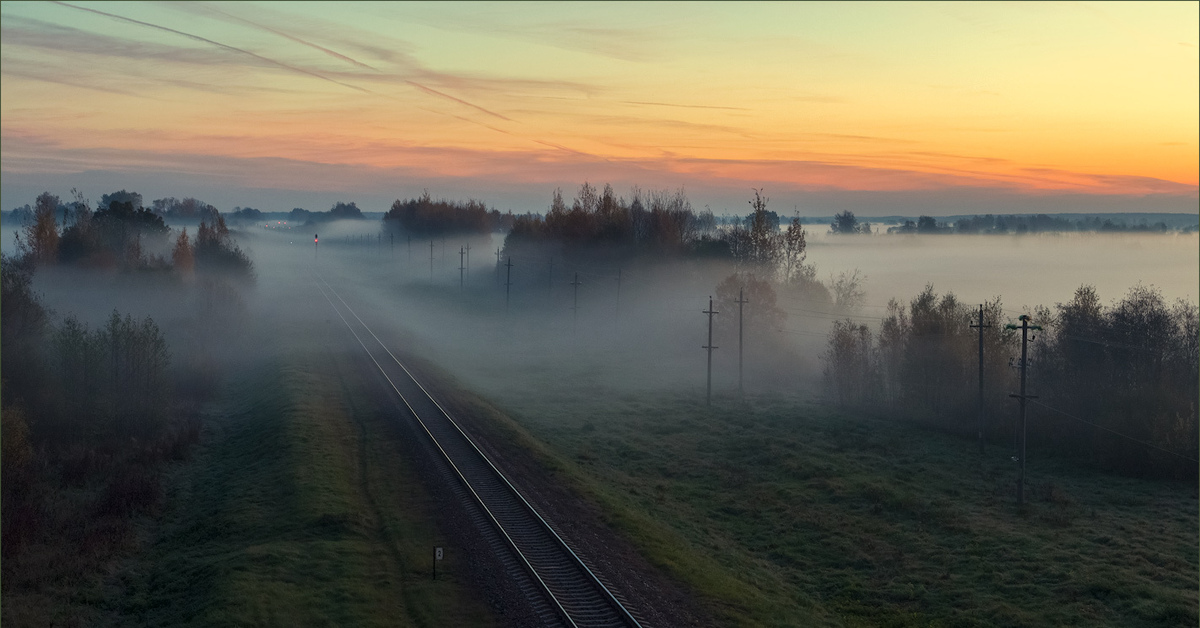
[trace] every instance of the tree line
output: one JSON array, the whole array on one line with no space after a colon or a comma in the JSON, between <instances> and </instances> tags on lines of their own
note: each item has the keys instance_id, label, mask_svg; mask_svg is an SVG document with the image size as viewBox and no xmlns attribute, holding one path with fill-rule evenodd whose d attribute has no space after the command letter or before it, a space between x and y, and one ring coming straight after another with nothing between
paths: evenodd
<instances>
[{"instance_id":1,"label":"tree line","mask_svg":"<svg viewBox=\"0 0 1200 628\"><path fill-rule=\"evenodd\" d=\"M684 191L632 189L628 196L618 195L609 183L599 188L584 181L569 203L560 189L553 192L549 209L544 216L533 214L517 215L505 240L501 259L548 264L554 260L609 269L671 259L711 260L728 264L732 271L714 287L715 305L722 312L736 311L739 295L754 302L742 321L746 329L767 332L751 334L756 339L774 337L788 317L780 299L806 304L819 310L848 311L863 300L861 285L865 277L855 270L821 282L815 266L807 261L807 233L798 216L782 225L778 213L769 209L770 199L757 189L752 190L748 214L718 220L709 209L696 213ZM737 316L718 316L714 330L722 339L737 330Z\"/></svg>"},{"instance_id":2,"label":"tree line","mask_svg":"<svg viewBox=\"0 0 1200 628\"><path fill-rule=\"evenodd\" d=\"M426 189L421 197L404 200L397 199L382 218L384 233L402 233L425 237L459 234L483 234L506 231L512 228L515 219L511 212L502 213L495 209L489 209L485 203L475 199L459 202L442 199L434 200Z\"/></svg>"},{"instance_id":3,"label":"tree line","mask_svg":"<svg viewBox=\"0 0 1200 628\"><path fill-rule=\"evenodd\" d=\"M1087 458L1104 467L1126 473L1196 479L1198 442L1197 401L1200 396L1200 356L1198 352L1197 305L1182 300L1168 304L1158 289L1138 286L1112 305L1104 307L1092 286L1081 286L1070 301L1034 310L1033 318L1042 328L1030 345L1029 387L1040 398L1030 408L1029 439L1034 450ZM959 301L952 293L939 296L929 286L905 306L893 298L877 330L849 319L833 323L824 357L825 390L836 402L974 435L977 421L978 332L978 309ZM1020 334L1005 326L1004 311L998 298L983 306L986 428L992 443L1007 443L1016 428L1016 403L1007 396L1016 390L1017 373L1009 359L1020 355Z\"/></svg>"},{"instance_id":4,"label":"tree line","mask_svg":"<svg viewBox=\"0 0 1200 628\"><path fill-rule=\"evenodd\" d=\"M122 270L171 271L190 277L193 272L228 275L248 279L253 279L253 264L235 243L223 218L215 208L205 205L191 215L200 217L194 242L185 227L172 239L172 231L162 217L171 213L156 212L142 206L140 194L123 191L103 196L98 209L93 211L86 200L76 191L74 201L65 204L48 192L39 195L16 240L18 254L35 265L61 264L89 268L113 268ZM194 210L198 203L178 202L174 198L155 201L155 205L190 207Z\"/></svg>"},{"instance_id":5,"label":"tree line","mask_svg":"<svg viewBox=\"0 0 1200 628\"><path fill-rule=\"evenodd\" d=\"M1015 215L988 215L957 219L952 223L942 222L928 216L920 216L916 222L910 221L888 229L888 233L910 234L914 233L929 234L1010 234L1076 232L1122 233L1166 233L1176 231L1162 221L1152 224L1131 224L1118 220L1087 217L1073 220L1041 214L1029 216Z\"/></svg>"},{"instance_id":6,"label":"tree line","mask_svg":"<svg viewBox=\"0 0 1200 628\"><path fill-rule=\"evenodd\" d=\"M218 377L215 356L238 332L243 305L237 290L253 280L253 264L234 242L221 216L200 221L192 237L187 228L172 233L159 214L146 208L132 192L106 194L95 212L80 195L66 205L48 192L40 195L17 239L17 254L0 259L0 380L0 452L3 579L5 590L91 573L133 539L134 516L154 510L161 502L163 464L185 457L199 436L198 406L214 394ZM121 283L154 292L157 299L174 300L186 315L171 319L180 350L174 355L157 321L113 311L104 322L92 326L71 315L57 319L33 290L35 273L52 266L82 269L114 269L136 274L138 281ZM44 280L53 281L60 274L47 274Z\"/></svg>"},{"instance_id":7,"label":"tree line","mask_svg":"<svg viewBox=\"0 0 1200 628\"><path fill-rule=\"evenodd\" d=\"M907 220L898 225L887 228L886 233L891 234L1005 234L1083 232L1114 233L1163 233L1195 231L1196 227L1186 227L1177 230L1160 221L1149 224L1144 222L1132 224L1123 220L1090 216L1073 219L1042 214L1032 215L998 215L988 214L959 218L951 222L940 221L930 216L919 216L916 221ZM830 224L830 233L838 235L856 234L869 235L875 232L868 221L859 221L852 211L846 210L835 215Z\"/></svg>"},{"instance_id":8,"label":"tree line","mask_svg":"<svg viewBox=\"0 0 1200 628\"><path fill-rule=\"evenodd\" d=\"M182 458L198 436L198 424L180 420L179 401L172 383L171 354L162 331L150 317L139 319L113 311L105 324L95 329L71 316L56 325L32 287L33 261L6 258L0 266L0 331L5 349L0 356L3 396L0 401L3 544L5 579L8 585L10 560L31 543L62 544L49 535L95 527L105 516L121 519L156 505L161 496L157 468L162 461ZM67 488L84 489L87 499L60 501L54 497ZM80 547L77 551L86 552L96 548Z\"/></svg>"},{"instance_id":9,"label":"tree line","mask_svg":"<svg viewBox=\"0 0 1200 628\"><path fill-rule=\"evenodd\" d=\"M628 198L617 195L609 183L598 189L585 181L568 207L561 190L553 191L550 207L544 216L530 213L516 217L504 245L505 255L516 255L531 249L554 248L567 257L585 257L603 255L628 258L636 255L667 256L728 256L728 250L714 235L715 222L711 212L695 213L684 191L651 190L647 192L635 187Z\"/></svg>"}]
</instances>

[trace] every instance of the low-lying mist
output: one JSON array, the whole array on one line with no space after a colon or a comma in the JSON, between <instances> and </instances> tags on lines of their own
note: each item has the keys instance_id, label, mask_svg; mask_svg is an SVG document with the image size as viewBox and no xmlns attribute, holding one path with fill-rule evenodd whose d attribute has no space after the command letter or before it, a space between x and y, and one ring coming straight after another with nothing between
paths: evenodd
<instances>
[{"instance_id":1,"label":"low-lying mist","mask_svg":"<svg viewBox=\"0 0 1200 628\"><path fill-rule=\"evenodd\" d=\"M342 220L313 227L270 223L241 225L232 235L254 263L259 280L255 288L236 292L251 316L267 321L307 316L328 317L332 312L316 290L315 272L335 286L369 323L410 333L409 337L459 375L489 386L517 385L529 380L620 388L686 387L704 393L708 297L718 297L714 322L714 389L727 392L737 386L737 308L717 295L717 285L736 271L731 262L698 260L574 263L548 255L513 256L511 269L495 262L504 245L502 234L421 238L381 233L375 220ZM830 236L818 228L808 230L807 262L815 267L817 279L828 284L841 274L859 271L862 294L857 307L840 309L802 295L777 292L772 316L763 317L763 302L751 296L745 307L745 380L748 390L791 388L815 390L832 321L848 316L869 326L877 325L890 298L905 304L931 283L939 293L953 292L964 304L1000 299L1010 314L1069 300L1079 285L1092 284L1103 301L1113 302L1138 283L1158 287L1167 299L1196 300L1200 275L1197 234L878 235L874 236ZM34 287L60 316L70 314L97 325L114 310L154 318L177 347L173 322L187 317L197 304L181 302L168 291L147 299L145 277L48 267L36 274Z\"/></svg>"},{"instance_id":2,"label":"low-lying mist","mask_svg":"<svg viewBox=\"0 0 1200 628\"><path fill-rule=\"evenodd\" d=\"M1067 301L1079 285L1092 284L1106 301L1116 300L1138 283L1157 286L1170 301L1179 297L1195 302L1200 294L1200 235L1193 233L1139 234L1061 233L1010 235L905 235L841 236L817 232L809 234L808 259L819 268L821 275L857 267L867 276L864 285L868 305L886 305L889 298L910 299L931 282L940 292L952 291L967 303L978 303L1000 296L1008 309L1018 309Z\"/></svg>"},{"instance_id":3,"label":"low-lying mist","mask_svg":"<svg viewBox=\"0 0 1200 628\"><path fill-rule=\"evenodd\" d=\"M362 223L323 225L329 236L314 246L311 233L302 237L269 229L244 229L240 241L255 254L260 280L252 311L265 318L305 315L338 319L316 290L317 276L329 282L369 325L410 342L414 352L431 358L471 384L493 390L514 388L532 394L566 393L574 387L618 391L678 389L704 395L709 295L736 269L728 262L691 260L642 262L628 265L575 263L543 256L512 257L512 267L495 265L499 236L452 236L411 242L370 236ZM1105 302L1117 301L1139 282L1160 287L1167 299L1196 299L1198 262L1196 235L1154 235L898 236L844 237L810 234L808 259L824 282L856 268L865 276L863 305L847 310L780 290L772 317L762 317L762 303L752 298L745 306L744 369L746 391L818 391L832 322L846 317L876 327L891 297L905 305L932 282L939 293L954 292L964 304L1002 299L1003 309L1013 317L1034 307L1068 301L1081 284L1092 284ZM727 395L736 390L738 374L737 307L717 302L713 341L714 394Z\"/></svg>"}]
</instances>

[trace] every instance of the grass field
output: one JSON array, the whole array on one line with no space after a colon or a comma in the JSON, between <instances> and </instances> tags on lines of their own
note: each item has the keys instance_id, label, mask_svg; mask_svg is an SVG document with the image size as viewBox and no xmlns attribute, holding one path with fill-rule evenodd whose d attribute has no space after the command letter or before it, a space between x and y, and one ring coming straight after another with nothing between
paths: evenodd
<instances>
[{"instance_id":1,"label":"grass field","mask_svg":"<svg viewBox=\"0 0 1200 628\"><path fill-rule=\"evenodd\" d=\"M1021 511L1015 506L1015 469L1008 446L995 446L980 460L973 442L893 422L845 414L795 395L753 397L747 404L725 397L708 409L695 394L658 394L573 386L570 372L522 385L475 385L513 424L508 431L536 449L558 477L567 477L604 507L613 526L629 536L657 564L688 584L723 625L752 626L858 625L867 626L1195 626L1197 621L1198 520L1196 486L1136 480L1094 472L1068 461L1040 460L1031 448L1029 504Z\"/></svg>"},{"instance_id":2,"label":"grass field","mask_svg":"<svg viewBox=\"0 0 1200 628\"><path fill-rule=\"evenodd\" d=\"M484 604L465 582L466 568L450 550L436 581L431 579L431 548L447 543L435 526L428 496L397 449L395 417L373 405L372 380L362 377L347 355L330 349L347 345L331 326L325 344L289 349L278 358L235 376L223 404L207 420L205 443L193 461L175 471L162 520L147 526L145 548L118 569L103 591L92 591L102 619L115 625L400 626L487 626L495 623Z\"/></svg>"}]
</instances>

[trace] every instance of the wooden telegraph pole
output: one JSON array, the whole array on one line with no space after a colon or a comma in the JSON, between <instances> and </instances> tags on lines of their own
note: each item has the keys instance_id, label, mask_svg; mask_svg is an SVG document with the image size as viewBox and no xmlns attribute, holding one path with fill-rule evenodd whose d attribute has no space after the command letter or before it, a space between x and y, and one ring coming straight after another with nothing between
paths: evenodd
<instances>
[{"instance_id":1,"label":"wooden telegraph pole","mask_svg":"<svg viewBox=\"0 0 1200 628\"><path fill-rule=\"evenodd\" d=\"M739 331L739 360L738 364L739 368L738 386L739 396L744 397L743 378L743 307L750 301L743 299L743 294L744 288L739 288L739 296L736 302L739 306L739 315L738 319Z\"/></svg>"},{"instance_id":2,"label":"wooden telegraph pole","mask_svg":"<svg viewBox=\"0 0 1200 628\"><path fill-rule=\"evenodd\" d=\"M618 271L616 297L616 318L619 323L620 317L620 298L621 290L622 270L620 267Z\"/></svg>"},{"instance_id":3,"label":"wooden telegraph pole","mask_svg":"<svg viewBox=\"0 0 1200 628\"><path fill-rule=\"evenodd\" d=\"M1019 449L1018 453L1020 466L1019 477L1017 487L1017 495L1018 505L1024 505L1024 494L1026 459L1026 403L1028 399L1036 399L1037 395L1026 395L1028 360L1027 354L1028 334L1029 330L1040 330L1041 326L1029 325L1030 317L1022 314L1019 318L1022 325L1018 326L1011 324L1006 325L1006 329L1020 329L1022 333L1022 340L1021 359L1019 364L1020 376L1020 394L1009 394L1010 397L1018 398L1020 406Z\"/></svg>"},{"instance_id":4,"label":"wooden telegraph pole","mask_svg":"<svg viewBox=\"0 0 1200 628\"><path fill-rule=\"evenodd\" d=\"M984 425L985 421L984 414L984 339L983 332L984 328L991 328L990 324L984 325L984 306L980 303L978 314L978 323L970 326L972 328L978 328L978 429L978 437L979 453L984 455L985 449Z\"/></svg>"},{"instance_id":5,"label":"wooden telegraph pole","mask_svg":"<svg viewBox=\"0 0 1200 628\"><path fill-rule=\"evenodd\" d=\"M506 272L506 284L505 282L506 292L505 311L507 315L509 309L511 280L511 269L513 265L511 260L511 256L509 256L505 265L507 269Z\"/></svg>"},{"instance_id":6,"label":"wooden telegraph pole","mask_svg":"<svg viewBox=\"0 0 1200 628\"><path fill-rule=\"evenodd\" d=\"M707 374L706 397L706 404L711 406L711 386L712 354L713 350L719 348L712 345L712 338L713 316L719 313L713 309L712 302L712 297L710 296L708 309L702 312L708 316L708 345L701 347L707 350Z\"/></svg>"},{"instance_id":7,"label":"wooden telegraph pole","mask_svg":"<svg viewBox=\"0 0 1200 628\"><path fill-rule=\"evenodd\" d=\"M572 285L574 289L572 311L573 309L573 335L577 329L578 295L578 288L581 284L578 278L578 272L575 272L574 277L574 281L569 285Z\"/></svg>"},{"instance_id":8,"label":"wooden telegraph pole","mask_svg":"<svg viewBox=\"0 0 1200 628\"><path fill-rule=\"evenodd\" d=\"M460 293L464 287L464 276L465 264L464 260L465 252L465 247L460 247Z\"/></svg>"}]
</instances>

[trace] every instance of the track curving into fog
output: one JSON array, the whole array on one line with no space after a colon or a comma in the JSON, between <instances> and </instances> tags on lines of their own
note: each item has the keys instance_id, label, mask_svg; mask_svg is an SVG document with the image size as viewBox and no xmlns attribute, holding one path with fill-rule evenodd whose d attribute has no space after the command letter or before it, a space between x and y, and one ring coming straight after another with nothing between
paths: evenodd
<instances>
[{"instance_id":1,"label":"track curving into fog","mask_svg":"<svg viewBox=\"0 0 1200 628\"><path fill-rule=\"evenodd\" d=\"M430 439L433 446L443 457L458 480L456 498L472 503L481 528L496 531L489 543L507 569L521 569L530 576L529 583L520 587L532 606L532 610L543 624L573 627L642 627L626 606L578 556L476 445L415 377L342 298L331 285L318 275L317 287Z\"/></svg>"}]
</instances>

